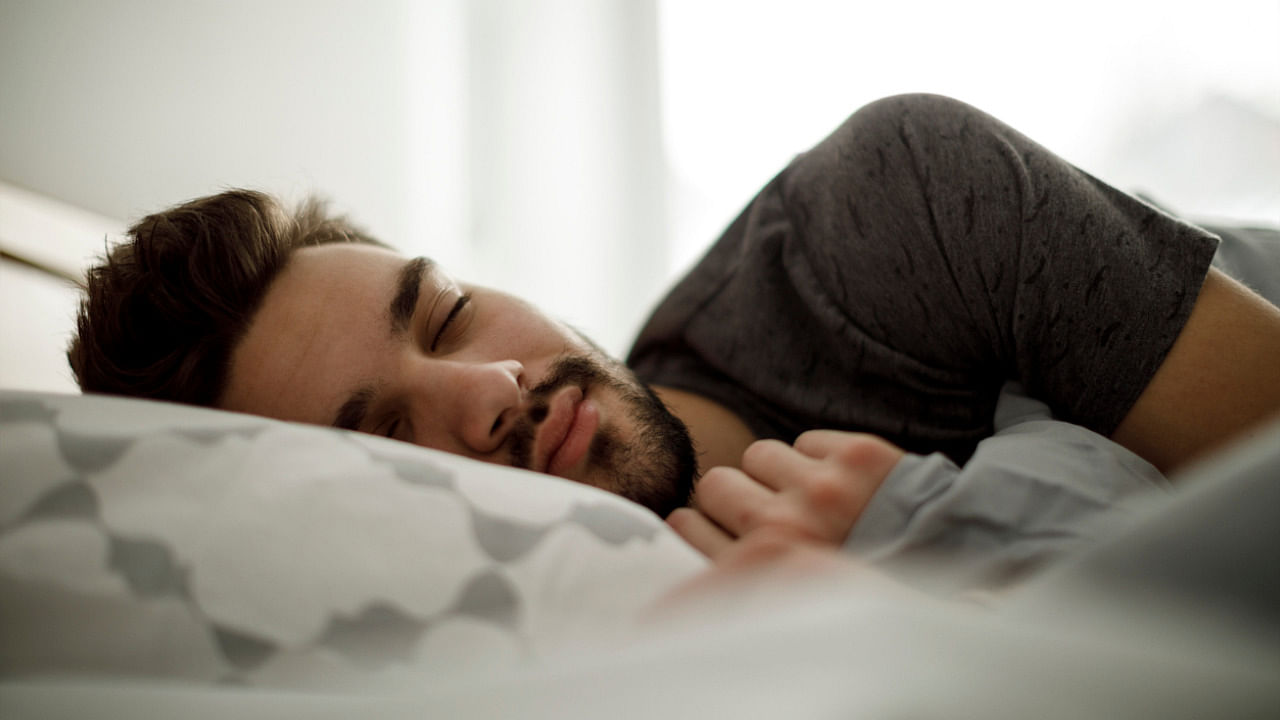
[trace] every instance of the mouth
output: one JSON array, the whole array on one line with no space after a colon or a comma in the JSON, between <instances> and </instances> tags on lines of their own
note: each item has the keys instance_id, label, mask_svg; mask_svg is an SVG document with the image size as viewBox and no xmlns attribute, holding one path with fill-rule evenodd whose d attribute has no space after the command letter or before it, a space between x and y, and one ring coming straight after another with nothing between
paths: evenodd
<instances>
[{"instance_id":1,"label":"mouth","mask_svg":"<svg viewBox=\"0 0 1280 720\"><path fill-rule=\"evenodd\" d=\"M571 386L564 389L551 398L546 417L538 431L535 441L534 467L545 473L565 477L567 472L577 466L587 454L599 423L599 410L581 387Z\"/></svg>"}]
</instances>

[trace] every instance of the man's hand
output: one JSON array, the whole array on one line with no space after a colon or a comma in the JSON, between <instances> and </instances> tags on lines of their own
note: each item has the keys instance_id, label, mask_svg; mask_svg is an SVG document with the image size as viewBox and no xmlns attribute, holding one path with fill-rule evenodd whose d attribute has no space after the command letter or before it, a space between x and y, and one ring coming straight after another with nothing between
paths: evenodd
<instances>
[{"instance_id":1,"label":"man's hand","mask_svg":"<svg viewBox=\"0 0 1280 720\"><path fill-rule=\"evenodd\" d=\"M824 546L840 546L878 488L905 452L876 436L819 429L802 434L792 446L771 439L753 443L742 455L742 468L712 467L698 483L694 508L682 508L672 513L666 520L686 541L715 561L741 541L762 533L771 538L789 537L803 543Z\"/></svg>"}]
</instances>

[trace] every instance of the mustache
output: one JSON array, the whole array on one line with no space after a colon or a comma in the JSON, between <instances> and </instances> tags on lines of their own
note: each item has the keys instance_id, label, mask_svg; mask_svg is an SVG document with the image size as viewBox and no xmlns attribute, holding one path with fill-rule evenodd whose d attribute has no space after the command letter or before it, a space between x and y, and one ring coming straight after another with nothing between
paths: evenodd
<instances>
[{"instance_id":1,"label":"mustache","mask_svg":"<svg viewBox=\"0 0 1280 720\"><path fill-rule=\"evenodd\" d=\"M614 381L599 364L582 355L565 355L553 361L546 377L529 391L530 408L528 413L515 421L515 425L508 436L511 464L517 468L531 469L532 449L537 427L547 416L551 396L564 387L575 386L582 388L584 393L591 384L615 385Z\"/></svg>"}]
</instances>

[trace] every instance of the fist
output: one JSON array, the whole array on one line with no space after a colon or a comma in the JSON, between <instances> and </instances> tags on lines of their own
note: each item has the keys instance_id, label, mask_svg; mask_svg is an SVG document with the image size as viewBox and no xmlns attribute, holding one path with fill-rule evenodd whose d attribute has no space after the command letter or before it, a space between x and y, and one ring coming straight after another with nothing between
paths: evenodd
<instances>
[{"instance_id":1,"label":"fist","mask_svg":"<svg viewBox=\"0 0 1280 720\"><path fill-rule=\"evenodd\" d=\"M697 484L694 508L681 508L670 515L667 522L694 547L716 560L737 543L759 532L771 538L792 538L797 542L822 546L840 546L880 485L904 455L904 451L876 436L827 430L805 432L790 446L775 440L757 441L744 452L740 468L712 467Z\"/></svg>"}]
</instances>

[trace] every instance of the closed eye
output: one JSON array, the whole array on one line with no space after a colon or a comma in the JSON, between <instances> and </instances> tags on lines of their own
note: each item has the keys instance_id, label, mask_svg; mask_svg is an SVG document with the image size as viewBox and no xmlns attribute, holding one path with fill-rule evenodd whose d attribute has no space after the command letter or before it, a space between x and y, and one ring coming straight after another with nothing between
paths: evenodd
<instances>
[{"instance_id":1,"label":"closed eye","mask_svg":"<svg viewBox=\"0 0 1280 720\"><path fill-rule=\"evenodd\" d=\"M471 300L471 294L463 294L458 300L452 308L432 340L430 347L431 352L435 352L451 325L461 312Z\"/></svg>"}]
</instances>

